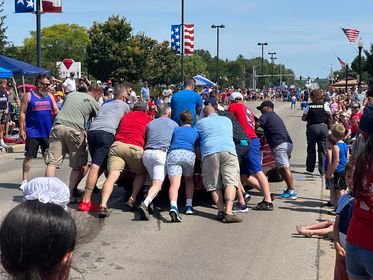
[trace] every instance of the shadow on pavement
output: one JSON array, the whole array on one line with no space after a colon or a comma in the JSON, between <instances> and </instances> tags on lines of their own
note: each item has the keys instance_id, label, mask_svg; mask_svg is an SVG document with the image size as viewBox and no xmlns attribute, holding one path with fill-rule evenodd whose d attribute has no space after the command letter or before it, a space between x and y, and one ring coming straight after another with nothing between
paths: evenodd
<instances>
[{"instance_id":1,"label":"shadow on pavement","mask_svg":"<svg viewBox=\"0 0 373 280\"><path fill-rule=\"evenodd\" d=\"M329 215L330 213L330 211L328 211L321 209L321 210L317 208L314 209L310 208L296 208L288 207L278 206L279 209L283 209L288 210L300 212L306 212L311 213L309 212L318 213Z\"/></svg>"},{"instance_id":2,"label":"shadow on pavement","mask_svg":"<svg viewBox=\"0 0 373 280\"><path fill-rule=\"evenodd\" d=\"M18 189L20 185L21 184L7 183L0 183L0 188L9 189Z\"/></svg>"}]
</instances>

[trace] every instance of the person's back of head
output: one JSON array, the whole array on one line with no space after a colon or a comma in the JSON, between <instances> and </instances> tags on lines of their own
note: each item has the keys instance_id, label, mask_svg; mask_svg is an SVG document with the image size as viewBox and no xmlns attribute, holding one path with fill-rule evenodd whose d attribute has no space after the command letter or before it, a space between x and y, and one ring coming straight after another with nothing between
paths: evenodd
<instances>
[{"instance_id":1,"label":"person's back of head","mask_svg":"<svg viewBox=\"0 0 373 280\"><path fill-rule=\"evenodd\" d=\"M158 111L159 118L160 117L171 117L171 108L167 103L163 103L159 106Z\"/></svg>"},{"instance_id":2,"label":"person's back of head","mask_svg":"<svg viewBox=\"0 0 373 280\"><path fill-rule=\"evenodd\" d=\"M192 125L193 123L193 114L189 111L185 110L180 113L180 121L181 125Z\"/></svg>"},{"instance_id":3,"label":"person's back of head","mask_svg":"<svg viewBox=\"0 0 373 280\"><path fill-rule=\"evenodd\" d=\"M184 82L184 88L186 89L193 90L196 85L196 82L194 78L187 78Z\"/></svg>"},{"instance_id":4,"label":"person's back of head","mask_svg":"<svg viewBox=\"0 0 373 280\"><path fill-rule=\"evenodd\" d=\"M340 141L344 139L346 131L346 130L343 124L335 124L331 129L331 133L333 137L336 141Z\"/></svg>"},{"instance_id":5,"label":"person's back of head","mask_svg":"<svg viewBox=\"0 0 373 280\"><path fill-rule=\"evenodd\" d=\"M203 110L205 116L207 117L212 114L216 113L216 111L214 107L210 105L206 105Z\"/></svg>"},{"instance_id":6,"label":"person's back of head","mask_svg":"<svg viewBox=\"0 0 373 280\"><path fill-rule=\"evenodd\" d=\"M117 84L114 89L114 99L117 100L123 100L124 98L128 98L128 93L130 92L128 88L125 85L121 84Z\"/></svg>"}]
</instances>

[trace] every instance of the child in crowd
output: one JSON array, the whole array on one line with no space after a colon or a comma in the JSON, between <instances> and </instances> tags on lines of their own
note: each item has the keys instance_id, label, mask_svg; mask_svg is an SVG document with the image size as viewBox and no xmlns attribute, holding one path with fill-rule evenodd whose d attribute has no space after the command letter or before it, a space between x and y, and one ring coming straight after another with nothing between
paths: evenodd
<instances>
[{"instance_id":1,"label":"child in crowd","mask_svg":"<svg viewBox=\"0 0 373 280\"><path fill-rule=\"evenodd\" d=\"M295 109L296 107L297 98L295 94L293 94L291 98L291 109Z\"/></svg>"},{"instance_id":2,"label":"child in crowd","mask_svg":"<svg viewBox=\"0 0 373 280\"><path fill-rule=\"evenodd\" d=\"M343 195L340 199L338 208L336 212L336 218L333 231L333 236L336 253L335 267L334 274L334 280L348 280L348 276L346 272L346 264L345 260L346 250L346 237L349 223L351 219L353 202L352 192L353 190L353 177L355 169L354 162L350 161L345 165L345 180L348 187L349 193Z\"/></svg>"},{"instance_id":3,"label":"child in crowd","mask_svg":"<svg viewBox=\"0 0 373 280\"><path fill-rule=\"evenodd\" d=\"M325 173L327 173L328 169L332 169L333 157L333 148L336 144L335 140L331 134L329 134L327 138L326 147L327 150L325 164ZM334 178L325 178L325 181L326 189L330 191L330 199L325 206L337 208L337 201L336 192L334 186Z\"/></svg>"},{"instance_id":4,"label":"child in crowd","mask_svg":"<svg viewBox=\"0 0 373 280\"><path fill-rule=\"evenodd\" d=\"M326 179L330 179L334 176L334 185L336 192L337 202L344 193L346 189L345 174L344 170L347 162L349 158L349 150L347 144L343 141L345 136L345 127L341 124L337 124L332 127L331 131L333 138L337 141L333 148L333 160L332 164L328 169L326 173Z\"/></svg>"}]
</instances>

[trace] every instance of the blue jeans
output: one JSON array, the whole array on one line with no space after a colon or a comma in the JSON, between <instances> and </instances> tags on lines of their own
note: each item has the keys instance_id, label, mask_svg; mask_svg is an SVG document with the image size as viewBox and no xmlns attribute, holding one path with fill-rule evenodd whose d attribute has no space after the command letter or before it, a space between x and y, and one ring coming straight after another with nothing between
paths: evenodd
<instances>
[{"instance_id":1,"label":"blue jeans","mask_svg":"<svg viewBox=\"0 0 373 280\"><path fill-rule=\"evenodd\" d=\"M369 280L373 275L373 251L368 250L347 242L346 259L346 268L348 275L355 279L362 280Z\"/></svg>"}]
</instances>

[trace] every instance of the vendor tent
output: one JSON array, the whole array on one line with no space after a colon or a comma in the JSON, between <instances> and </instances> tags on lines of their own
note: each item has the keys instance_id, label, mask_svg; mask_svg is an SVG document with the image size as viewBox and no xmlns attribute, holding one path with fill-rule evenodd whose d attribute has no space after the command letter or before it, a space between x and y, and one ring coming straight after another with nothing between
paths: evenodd
<instances>
[{"instance_id":1,"label":"vendor tent","mask_svg":"<svg viewBox=\"0 0 373 280\"><path fill-rule=\"evenodd\" d=\"M41 74L41 73L50 75L50 71L35 66L12 58L0 55L0 67L4 68L11 71L12 72L14 76L18 76L35 77L39 74Z\"/></svg>"},{"instance_id":2,"label":"vendor tent","mask_svg":"<svg viewBox=\"0 0 373 280\"><path fill-rule=\"evenodd\" d=\"M12 72L6 69L0 67L0 78L9 78L13 77L13 76Z\"/></svg>"},{"instance_id":3,"label":"vendor tent","mask_svg":"<svg viewBox=\"0 0 373 280\"><path fill-rule=\"evenodd\" d=\"M215 83L214 83L208 79L202 76L202 75L198 75L193 77L194 78L196 82L196 86L205 86L210 87L215 86Z\"/></svg>"}]
</instances>

